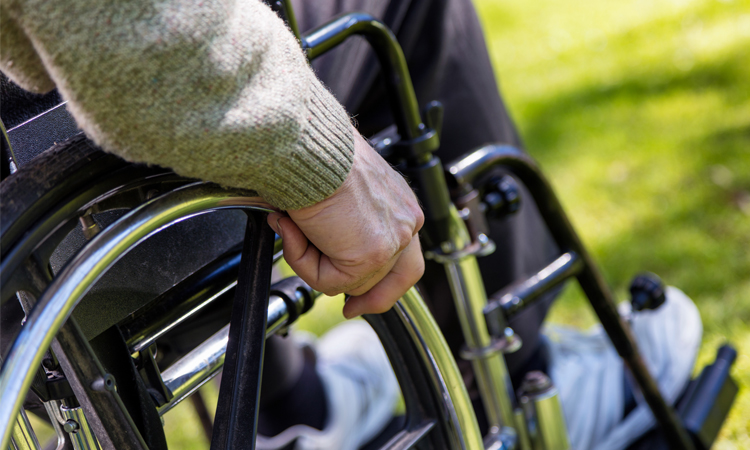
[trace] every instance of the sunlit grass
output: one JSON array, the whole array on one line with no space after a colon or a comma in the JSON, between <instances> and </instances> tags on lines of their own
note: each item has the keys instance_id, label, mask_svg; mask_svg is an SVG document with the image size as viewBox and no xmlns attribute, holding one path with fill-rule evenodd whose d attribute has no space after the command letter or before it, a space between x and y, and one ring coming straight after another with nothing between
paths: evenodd
<instances>
[{"instance_id":1,"label":"sunlit grass","mask_svg":"<svg viewBox=\"0 0 750 450\"><path fill-rule=\"evenodd\" d=\"M704 346L699 358L701 365L713 360L715 347L728 340L741 351L733 373L744 388L715 448L750 448L750 272L750 3L738 1L681 0L601 2L590 1L560 2L545 0L522 2L481 0L477 3L506 100L517 121L530 153L543 164L579 233L597 259L620 299L626 299L627 284L635 272L648 269L687 292L698 304L704 323ZM586 326L596 321L576 287L569 287L553 311L552 320Z\"/></svg>"}]
</instances>

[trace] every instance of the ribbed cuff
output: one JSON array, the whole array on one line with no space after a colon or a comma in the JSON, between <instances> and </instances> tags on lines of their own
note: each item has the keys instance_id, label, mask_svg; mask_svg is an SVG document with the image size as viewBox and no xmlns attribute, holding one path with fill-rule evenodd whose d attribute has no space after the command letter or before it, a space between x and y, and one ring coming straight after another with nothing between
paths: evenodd
<instances>
[{"instance_id":1,"label":"ribbed cuff","mask_svg":"<svg viewBox=\"0 0 750 450\"><path fill-rule=\"evenodd\" d=\"M354 149L354 138L348 114L329 91L315 78L310 84L310 95L307 101L305 115L296 150L291 156L277 162L278 173L283 174L267 184L262 191L263 197L272 204L282 209L298 209L318 203L333 194L344 181L352 166Z\"/></svg>"}]
</instances>

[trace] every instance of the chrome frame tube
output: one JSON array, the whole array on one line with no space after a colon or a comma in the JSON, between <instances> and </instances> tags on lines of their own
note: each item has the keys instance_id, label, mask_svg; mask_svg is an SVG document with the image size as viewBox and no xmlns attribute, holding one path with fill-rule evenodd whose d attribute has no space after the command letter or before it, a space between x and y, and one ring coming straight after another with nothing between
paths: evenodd
<instances>
[{"instance_id":1,"label":"chrome frame tube","mask_svg":"<svg viewBox=\"0 0 750 450\"><path fill-rule=\"evenodd\" d=\"M483 448L483 441L474 410L460 372L442 333L417 290L413 286L396 304L394 308L405 325L417 347L421 357L427 367L437 369L431 374L432 381L436 390L441 394L450 423L448 424L459 437L459 442L453 442L454 448L470 450Z\"/></svg>"},{"instance_id":2,"label":"chrome frame tube","mask_svg":"<svg viewBox=\"0 0 750 450\"><path fill-rule=\"evenodd\" d=\"M65 420L66 426L72 428L68 433L69 438L75 450L101 450L101 447L97 439L86 418L82 407L70 408L62 405L60 408L63 419Z\"/></svg>"},{"instance_id":3,"label":"chrome frame tube","mask_svg":"<svg viewBox=\"0 0 750 450\"><path fill-rule=\"evenodd\" d=\"M64 448L66 440L65 434L62 428L62 419L60 409L60 402L55 400L51 400L43 404L50 419L50 423L56 433L57 443L55 450L61 450Z\"/></svg>"},{"instance_id":4,"label":"chrome frame tube","mask_svg":"<svg viewBox=\"0 0 750 450\"><path fill-rule=\"evenodd\" d=\"M135 353L146 349L167 333L196 314L210 304L225 294L230 290L236 286L237 282L235 281L220 289L198 304L174 317L169 317L161 323L156 324L152 327L146 328L132 337L132 343L128 342L131 352Z\"/></svg>"},{"instance_id":5,"label":"chrome frame tube","mask_svg":"<svg viewBox=\"0 0 750 450\"><path fill-rule=\"evenodd\" d=\"M183 296L176 306L172 296L160 297L160 302L166 301L170 306L168 314L160 315L158 319L149 321L147 325L142 324L136 325L129 324L122 330L125 335L130 351L134 353L146 349L167 333L179 325L197 314L207 306L220 298L236 287L238 281L234 280L224 285L215 285L207 290L202 286L198 292L187 295L187 302ZM283 256L282 242L280 237L276 235L273 263L278 262ZM297 292L297 300L302 301L302 294ZM269 314L269 324L273 317ZM239 259L239 252L236 257Z\"/></svg>"},{"instance_id":6,"label":"chrome frame tube","mask_svg":"<svg viewBox=\"0 0 750 450\"><path fill-rule=\"evenodd\" d=\"M313 59L339 45L352 35L360 35L369 41L376 54L380 63L383 73L394 75L385 77L387 88L392 99L391 106L401 137L407 140L411 140L423 135L426 130L419 113L419 107L404 54L394 34L383 22L368 14L358 13L349 13L341 16L304 35L301 39L303 47L307 52L309 59Z\"/></svg>"},{"instance_id":7,"label":"chrome frame tube","mask_svg":"<svg viewBox=\"0 0 750 450\"><path fill-rule=\"evenodd\" d=\"M38 450L41 448L35 433L30 423L25 411L21 409L17 416L12 433L10 450Z\"/></svg>"},{"instance_id":8,"label":"chrome frame tube","mask_svg":"<svg viewBox=\"0 0 750 450\"><path fill-rule=\"evenodd\" d=\"M225 189L207 183L195 183L177 189L155 198L134 209L89 241L50 284L33 309L3 364L0 374L0 449L8 445L15 417L19 411L24 397L20 393L26 392L30 387L34 372L55 335L81 299L95 282L118 260L136 245L158 231L182 220L215 210L235 208L267 212L272 212L259 197L248 197L245 191L237 189Z\"/></svg>"},{"instance_id":9,"label":"chrome frame tube","mask_svg":"<svg viewBox=\"0 0 750 450\"><path fill-rule=\"evenodd\" d=\"M173 364L162 373L163 382L173 396L168 402L157 408L160 415L164 414L190 395L219 373L223 369L229 330L229 324L220 330L194 349ZM269 297L266 337L274 334L282 328L288 325L289 313L287 304L280 296L273 295ZM303 293L297 292L297 301L304 301Z\"/></svg>"},{"instance_id":10,"label":"chrome frame tube","mask_svg":"<svg viewBox=\"0 0 750 450\"><path fill-rule=\"evenodd\" d=\"M160 415L164 414L175 406L217 375L223 367L225 358L229 332L228 324L208 339L174 363L162 373L163 382L173 396L168 402L157 408Z\"/></svg>"},{"instance_id":11,"label":"chrome frame tube","mask_svg":"<svg viewBox=\"0 0 750 450\"><path fill-rule=\"evenodd\" d=\"M570 450L570 446L565 419L556 389L552 389L543 395L521 398L521 407L524 414L524 419L528 429L533 429L535 433L529 433L529 440L533 449L556 450ZM528 426L531 421L535 422L532 428Z\"/></svg>"},{"instance_id":12,"label":"chrome frame tube","mask_svg":"<svg viewBox=\"0 0 750 450\"><path fill-rule=\"evenodd\" d=\"M441 262L445 268L468 351L485 355L481 358L473 359L472 364L490 428L496 428L495 432L507 428L512 428L514 423L512 388L508 371L503 355L499 350L485 352L481 350L491 347L492 338L488 331L483 312L488 301L478 264L474 255L466 254L458 259L447 258ZM471 237L455 206L451 206L451 249L443 249L458 253L471 244Z\"/></svg>"}]
</instances>

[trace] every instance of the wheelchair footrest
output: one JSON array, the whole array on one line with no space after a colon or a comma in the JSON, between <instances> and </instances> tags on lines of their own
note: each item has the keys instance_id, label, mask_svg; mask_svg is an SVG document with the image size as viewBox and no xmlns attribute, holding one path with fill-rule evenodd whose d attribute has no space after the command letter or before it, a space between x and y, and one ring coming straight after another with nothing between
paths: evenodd
<instances>
[{"instance_id":1,"label":"wheelchair footrest","mask_svg":"<svg viewBox=\"0 0 750 450\"><path fill-rule=\"evenodd\" d=\"M729 373L737 355L736 350L728 344L719 348L715 362L705 367L699 376L690 382L677 406L677 411L682 420L684 425L692 436L698 449L707 449L711 447L719 432L726 418L738 392L738 386Z\"/></svg>"},{"instance_id":2,"label":"wheelchair footrest","mask_svg":"<svg viewBox=\"0 0 750 450\"><path fill-rule=\"evenodd\" d=\"M730 410L738 391L738 386L729 373L737 354L736 350L727 344L717 350L717 357L713 364L706 366L698 377L690 382L677 401L676 410L684 426L691 436L697 450L707 450L712 446ZM658 427L651 430L628 447L628 450L670 450L670 445Z\"/></svg>"}]
</instances>

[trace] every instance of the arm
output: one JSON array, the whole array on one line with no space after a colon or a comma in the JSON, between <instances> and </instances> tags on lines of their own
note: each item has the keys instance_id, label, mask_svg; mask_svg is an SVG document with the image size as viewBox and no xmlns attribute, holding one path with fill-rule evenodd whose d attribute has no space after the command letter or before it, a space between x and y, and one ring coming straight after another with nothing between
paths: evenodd
<instances>
[{"instance_id":1,"label":"arm","mask_svg":"<svg viewBox=\"0 0 750 450\"><path fill-rule=\"evenodd\" d=\"M298 44L280 19L259 0L194 2L189 0L108 2L93 0L40 0L8 1L3 3L3 26L3 43L27 42L32 45L3 45L2 69L17 83L30 90L58 88L79 125L98 145L131 161L145 162L170 167L179 174L257 191L269 202L282 209L306 207L331 195L344 180L352 164L353 142L346 112L314 76Z\"/></svg>"},{"instance_id":2,"label":"arm","mask_svg":"<svg viewBox=\"0 0 750 450\"><path fill-rule=\"evenodd\" d=\"M2 0L2 53L0 61L3 71L25 88L37 91L57 86L81 128L103 148L130 160L168 166L180 174L256 191L268 202L289 214L269 216L269 223L284 237L285 253L290 264L312 287L327 293L346 292L360 297L347 304L346 316L385 311L421 276L423 264L416 235L423 220L415 198L402 178L389 167L350 126L347 114L313 74L298 44L275 14L258 0L232 2L197 2L173 0L162 2L97 2L92 0L24 1Z\"/></svg>"}]
</instances>

